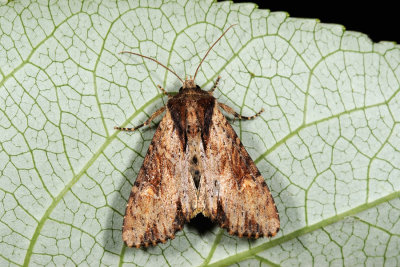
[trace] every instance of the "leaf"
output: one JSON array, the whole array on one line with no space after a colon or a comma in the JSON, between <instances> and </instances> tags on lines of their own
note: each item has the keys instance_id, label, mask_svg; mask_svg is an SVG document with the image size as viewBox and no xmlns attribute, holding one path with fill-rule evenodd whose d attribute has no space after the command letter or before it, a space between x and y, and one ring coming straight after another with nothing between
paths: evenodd
<instances>
[{"instance_id":1,"label":"leaf","mask_svg":"<svg viewBox=\"0 0 400 267\"><path fill-rule=\"evenodd\" d=\"M0 265L172 265L290 265L399 265L400 229L400 143L399 46L389 42L373 43L363 34L345 31L342 26L322 24L315 20L290 18L285 14L260 10L253 4L214 3L210 1L166 2L92 2L62 1L50 3L11 1L0 7L0 253ZM269 185L280 212L282 230L272 239L249 240L230 236L215 225L200 230L199 225L187 224L172 242L142 250L124 247L121 237L121 227L127 198L155 129L155 125L131 134L115 132L113 126L138 125L167 101L155 85L160 84L172 93L180 87L179 80L160 66L138 57L118 54L125 49L153 57L173 68L181 77L192 75L209 46L228 26L238 23L214 48L203 64L196 81L204 89L210 88L218 75L223 77L216 94L219 100L234 107L241 114L252 115L263 107L266 111L256 120L232 123Z\"/></svg>"}]
</instances>

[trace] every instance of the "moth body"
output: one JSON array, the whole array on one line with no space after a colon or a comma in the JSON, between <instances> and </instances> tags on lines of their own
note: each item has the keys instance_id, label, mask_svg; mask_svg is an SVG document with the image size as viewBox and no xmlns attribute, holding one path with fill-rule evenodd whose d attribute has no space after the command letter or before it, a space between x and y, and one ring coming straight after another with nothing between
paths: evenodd
<instances>
[{"instance_id":1,"label":"moth body","mask_svg":"<svg viewBox=\"0 0 400 267\"><path fill-rule=\"evenodd\" d=\"M149 123L155 118L165 112L164 116L160 122L154 135L129 197L124 218L122 238L129 247L138 247L153 245L174 238L177 231L182 229L184 224L200 212L228 230L229 234L256 238L264 236L273 237L279 230L280 225L279 216L273 198L262 176L233 129L223 114L222 110L240 119L252 119L259 115L263 110L251 117L243 117L230 107L214 99L213 92L218 85L219 77L210 91L204 91L194 82L200 63L193 78L181 79L173 72L181 80L183 84L177 95L170 96L166 105L158 110L144 123L134 128L115 127L120 130L133 131ZM150 59L155 60L135 53L130 53ZM156 62L171 71L168 67ZM167 94L163 88L159 86L162 91Z\"/></svg>"},{"instance_id":2,"label":"moth body","mask_svg":"<svg viewBox=\"0 0 400 267\"><path fill-rule=\"evenodd\" d=\"M123 228L123 239L128 246L140 247L165 241L175 236L175 232L181 229L184 224L199 213L203 213L224 228L231 234L256 238L263 236L273 236L279 231L279 217L273 199L263 178L234 131L221 111L225 107L213 97L212 92L202 90L199 86L185 87L188 81L180 90L178 94L169 98L165 110L165 114L157 129L131 192L126 209Z\"/></svg>"}]
</instances>

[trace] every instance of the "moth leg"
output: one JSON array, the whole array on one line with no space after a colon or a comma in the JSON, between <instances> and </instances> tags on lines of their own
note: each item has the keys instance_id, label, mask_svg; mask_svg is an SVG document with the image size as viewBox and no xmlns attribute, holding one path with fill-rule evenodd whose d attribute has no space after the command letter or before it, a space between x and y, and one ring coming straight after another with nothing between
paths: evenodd
<instances>
[{"instance_id":1,"label":"moth leg","mask_svg":"<svg viewBox=\"0 0 400 267\"><path fill-rule=\"evenodd\" d=\"M233 115L236 119L237 118L241 120L244 119L248 120L253 119L260 115L264 110L263 108L257 113L255 115L247 117L248 116L243 116L234 111L234 109L227 105L218 102L219 107L220 107L228 113Z\"/></svg>"},{"instance_id":2,"label":"moth leg","mask_svg":"<svg viewBox=\"0 0 400 267\"><path fill-rule=\"evenodd\" d=\"M163 92L163 93L169 97L173 96L167 92L164 88L159 85L156 86Z\"/></svg>"},{"instance_id":3,"label":"moth leg","mask_svg":"<svg viewBox=\"0 0 400 267\"><path fill-rule=\"evenodd\" d=\"M124 131L134 131L138 129L151 123L153 120L164 112L166 108L167 107L163 106L152 114L145 122L135 127L131 128L127 128L115 126L114 129Z\"/></svg>"},{"instance_id":4,"label":"moth leg","mask_svg":"<svg viewBox=\"0 0 400 267\"><path fill-rule=\"evenodd\" d=\"M213 86L209 92L212 94L215 90L216 89L221 78L221 76L218 76Z\"/></svg>"}]
</instances>

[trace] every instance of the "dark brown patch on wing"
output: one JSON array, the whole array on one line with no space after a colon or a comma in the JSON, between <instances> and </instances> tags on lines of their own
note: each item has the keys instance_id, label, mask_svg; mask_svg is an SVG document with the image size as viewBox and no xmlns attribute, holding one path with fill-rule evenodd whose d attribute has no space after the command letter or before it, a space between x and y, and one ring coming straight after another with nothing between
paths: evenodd
<instances>
[{"instance_id":1,"label":"dark brown patch on wing","mask_svg":"<svg viewBox=\"0 0 400 267\"><path fill-rule=\"evenodd\" d=\"M220 200L218 200L217 203L217 210L215 219L219 224L222 227L227 227L229 224L229 220L226 215L223 208Z\"/></svg>"},{"instance_id":2,"label":"dark brown patch on wing","mask_svg":"<svg viewBox=\"0 0 400 267\"><path fill-rule=\"evenodd\" d=\"M213 112L215 105L215 101L216 101L213 97L212 99L210 98L204 103L205 107L203 125L202 129L203 129L201 137L202 137L203 146L206 148L207 147L207 143L209 138L210 128L212 124L212 120Z\"/></svg>"},{"instance_id":3,"label":"dark brown patch on wing","mask_svg":"<svg viewBox=\"0 0 400 267\"><path fill-rule=\"evenodd\" d=\"M185 123L186 113L186 107L184 99L182 99L174 97L174 98L170 99L167 104L168 109L170 112L173 123L174 128L176 129L181 142L184 149L186 148L187 139L185 131L186 127ZM183 144L182 140L184 140Z\"/></svg>"}]
</instances>

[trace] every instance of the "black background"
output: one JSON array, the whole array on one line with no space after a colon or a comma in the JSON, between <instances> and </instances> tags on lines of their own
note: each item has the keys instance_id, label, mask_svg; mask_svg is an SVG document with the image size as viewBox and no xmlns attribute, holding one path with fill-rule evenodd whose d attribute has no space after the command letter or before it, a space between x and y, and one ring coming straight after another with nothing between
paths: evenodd
<instances>
[{"instance_id":1,"label":"black background","mask_svg":"<svg viewBox=\"0 0 400 267\"><path fill-rule=\"evenodd\" d=\"M344 2L336 1L328 1L324 0L316 2L298 1L293 2L287 1L244 1L234 0L235 3L246 2L256 3L260 9L268 9L271 11L284 11L289 13L290 17L303 18L315 18L319 19L321 23L332 23L342 25L348 30L360 32L369 36L374 42L389 41L400 43L400 9L395 6L396 1L389 3L386 1L365 1L361 2L351 1Z\"/></svg>"}]
</instances>

